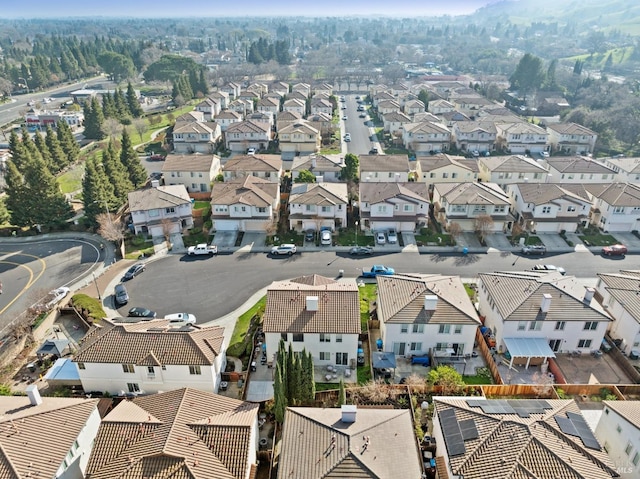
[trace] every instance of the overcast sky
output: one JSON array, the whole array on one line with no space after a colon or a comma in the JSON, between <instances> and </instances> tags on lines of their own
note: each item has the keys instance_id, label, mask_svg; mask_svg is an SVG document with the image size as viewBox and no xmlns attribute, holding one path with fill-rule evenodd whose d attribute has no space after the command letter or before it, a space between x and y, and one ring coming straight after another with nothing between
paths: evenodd
<instances>
[{"instance_id":1,"label":"overcast sky","mask_svg":"<svg viewBox=\"0 0 640 479\"><path fill-rule=\"evenodd\" d=\"M493 0L323 0L319 1L291 0L244 0L240 2L220 0L192 0L188 1L172 0L34 0L25 1L3 0L0 16L4 18L65 17L75 16L82 17L92 16L116 17L165 17L276 16L325 16L380 15L408 17L441 15L446 14L457 15L470 13Z\"/></svg>"}]
</instances>

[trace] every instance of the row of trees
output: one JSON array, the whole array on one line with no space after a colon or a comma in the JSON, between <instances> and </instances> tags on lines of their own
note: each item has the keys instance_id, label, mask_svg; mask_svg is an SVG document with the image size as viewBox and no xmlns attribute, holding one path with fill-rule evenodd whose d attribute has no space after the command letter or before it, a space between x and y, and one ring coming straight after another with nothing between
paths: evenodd
<instances>
[{"instance_id":1,"label":"row of trees","mask_svg":"<svg viewBox=\"0 0 640 479\"><path fill-rule=\"evenodd\" d=\"M83 107L84 114L85 138L97 140L101 140L109 133L105 127L105 120L110 119L115 120L117 124L126 124L131 123L132 118L140 118L143 112L131 83L129 83L125 94L119 87L112 93L107 93L102 96L102 103L95 97L85 103Z\"/></svg>"},{"instance_id":2,"label":"row of trees","mask_svg":"<svg viewBox=\"0 0 640 479\"><path fill-rule=\"evenodd\" d=\"M289 51L290 47L290 43L288 39L282 40L277 40L273 43L262 37L256 41L252 42L249 47L246 58L248 62L255 64L259 64L268 62L274 60L281 65L289 65L292 59Z\"/></svg>"},{"instance_id":3,"label":"row of trees","mask_svg":"<svg viewBox=\"0 0 640 479\"><path fill-rule=\"evenodd\" d=\"M274 383L274 413L276 420L280 423L284 422L284 417L287 407L292 406L312 403L315 398L315 385L313 373L313 359L311 353L307 353L305 349L299 353L293 352L291 342L287 350L282 339L279 344L276 360L276 365Z\"/></svg>"},{"instance_id":4,"label":"row of trees","mask_svg":"<svg viewBox=\"0 0 640 479\"><path fill-rule=\"evenodd\" d=\"M209 92L209 87L203 70L199 70L198 72L192 72L188 74L182 74L173 82L172 93L172 99L176 105L181 105L193 98L204 98Z\"/></svg>"}]
</instances>

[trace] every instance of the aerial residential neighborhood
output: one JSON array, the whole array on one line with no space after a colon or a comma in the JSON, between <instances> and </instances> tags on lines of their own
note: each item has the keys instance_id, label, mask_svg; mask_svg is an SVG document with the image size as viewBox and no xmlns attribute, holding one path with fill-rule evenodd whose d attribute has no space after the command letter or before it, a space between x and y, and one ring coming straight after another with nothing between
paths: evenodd
<instances>
[{"instance_id":1,"label":"aerial residential neighborhood","mask_svg":"<svg viewBox=\"0 0 640 479\"><path fill-rule=\"evenodd\" d=\"M153 13L136 5L95 6L6 5L0 23L0 339L0 476L10 478L149 478L300 479L343 478L477 479L640 478L640 174L639 121L640 41L633 26L640 23L631 0L584 0L579 8L546 0L493 3L452 1L426 4L260 5L177 6L158 1Z\"/></svg>"}]
</instances>

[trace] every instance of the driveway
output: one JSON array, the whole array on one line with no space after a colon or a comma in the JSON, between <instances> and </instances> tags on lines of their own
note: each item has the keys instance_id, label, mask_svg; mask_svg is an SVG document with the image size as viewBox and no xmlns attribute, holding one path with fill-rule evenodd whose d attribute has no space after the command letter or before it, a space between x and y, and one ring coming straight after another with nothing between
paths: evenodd
<instances>
[{"instance_id":1,"label":"driveway","mask_svg":"<svg viewBox=\"0 0 640 479\"><path fill-rule=\"evenodd\" d=\"M249 250L256 248L262 248L265 246L266 238L266 234L263 232L245 232L243 236L241 244L241 248L245 249L249 246Z\"/></svg>"},{"instance_id":2,"label":"driveway","mask_svg":"<svg viewBox=\"0 0 640 479\"><path fill-rule=\"evenodd\" d=\"M234 248L237 235L237 231L233 230L229 231L216 231L213 242L214 245L218 246L219 249L226 248Z\"/></svg>"},{"instance_id":3,"label":"driveway","mask_svg":"<svg viewBox=\"0 0 640 479\"><path fill-rule=\"evenodd\" d=\"M559 234L555 233L538 233L537 235L541 241L546 247L548 252L561 251L566 251L571 248L566 242Z\"/></svg>"},{"instance_id":4,"label":"driveway","mask_svg":"<svg viewBox=\"0 0 640 479\"><path fill-rule=\"evenodd\" d=\"M495 233L486 235L485 242L488 247L503 251L511 251L513 248L505 233Z\"/></svg>"},{"instance_id":5,"label":"driveway","mask_svg":"<svg viewBox=\"0 0 640 479\"><path fill-rule=\"evenodd\" d=\"M631 233L609 233L613 236L622 244L626 245L629 251L640 252L640 239Z\"/></svg>"},{"instance_id":6,"label":"driveway","mask_svg":"<svg viewBox=\"0 0 640 479\"><path fill-rule=\"evenodd\" d=\"M474 232L465 232L461 234L456 238L457 245L461 248L467 247L470 248L482 248L482 245Z\"/></svg>"}]
</instances>

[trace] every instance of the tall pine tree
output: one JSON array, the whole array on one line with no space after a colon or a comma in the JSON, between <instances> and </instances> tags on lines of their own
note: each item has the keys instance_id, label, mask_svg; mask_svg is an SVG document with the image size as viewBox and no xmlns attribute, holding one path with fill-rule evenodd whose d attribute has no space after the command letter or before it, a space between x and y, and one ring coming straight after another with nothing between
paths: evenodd
<instances>
[{"instance_id":1,"label":"tall pine tree","mask_svg":"<svg viewBox=\"0 0 640 479\"><path fill-rule=\"evenodd\" d=\"M59 142L67 158L67 165L70 165L74 163L78 160L80 152L80 147L73 134L69 125L65 121L61 120L56 124L56 134Z\"/></svg>"},{"instance_id":2,"label":"tall pine tree","mask_svg":"<svg viewBox=\"0 0 640 479\"><path fill-rule=\"evenodd\" d=\"M86 161L85 168L85 174L83 180L83 198L85 215L92 225L97 225L96 218L99 214L106 213L106 210L110 210L114 209L115 201L113 185L109 181L107 176L101 166L96 163L95 159L90 158Z\"/></svg>"},{"instance_id":3,"label":"tall pine tree","mask_svg":"<svg viewBox=\"0 0 640 479\"><path fill-rule=\"evenodd\" d=\"M56 133L52 129L50 125L47 125L46 130L45 142L51 158L52 167L51 171L56 173L62 171L68 164L68 158L61 146Z\"/></svg>"},{"instance_id":4,"label":"tall pine tree","mask_svg":"<svg viewBox=\"0 0 640 479\"><path fill-rule=\"evenodd\" d=\"M31 213L30 224L32 226L37 225L50 226L70 219L73 215L73 209L61 191L55 177L51 173L41 157L32 158L25 166L24 175L24 183L28 191L28 194L37 201L37 208Z\"/></svg>"},{"instance_id":5,"label":"tall pine tree","mask_svg":"<svg viewBox=\"0 0 640 479\"><path fill-rule=\"evenodd\" d=\"M102 129L104 122L104 116L102 108L97 98L93 97L90 102L86 102L84 108L84 115L85 117L84 122L85 126L84 135L87 139L102 140L105 136Z\"/></svg>"},{"instance_id":6,"label":"tall pine tree","mask_svg":"<svg viewBox=\"0 0 640 479\"><path fill-rule=\"evenodd\" d=\"M102 162L106 174L109 179L109 182L113 185L114 195L116 202L115 206L119 207L127 201L128 193L134 190L134 187L129 178L128 173L125 167L120 161L115 150L115 145L110 140L107 150L103 152L102 158Z\"/></svg>"},{"instance_id":7,"label":"tall pine tree","mask_svg":"<svg viewBox=\"0 0 640 479\"><path fill-rule=\"evenodd\" d=\"M130 81L127 86L126 99L129 111L132 117L137 118L143 116L143 111L141 107L134 89Z\"/></svg>"},{"instance_id":8,"label":"tall pine tree","mask_svg":"<svg viewBox=\"0 0 640 479\"><path fill-rule=\"evenodd\" d=\"M45 163L51 172L56 173L59 171L52 161L52 157L46 144L44 137L37 130L34 136L34 143L40 154Z\"/></svg>"},{"instance_id":9,"label":"tall pine tree","mask_svg":"<svg viewBox=\"0 0 640 479\"><path fill-rule=\"evenodd\" d=\"M7 162L7 169L5 175L5 179L6 185L5 189L6 197L6 206L9 211L11 220L11 224L21 227L27 226L31 224L30 219L32 215L32 211L37 207L37 199L30 197L28 190L24 182L24 178L15 164L11 160Z\"/></svg>"},{"instance_id":10,"label":"tall pine tree","mask_svg":"<svg viewBox=\"0 0 640 479\"><path fill-rule=\"evenodd\" d=\"M131 182L136 189L146 183L147 175L146 171L142 165L138 156L133 148L130 136L126 128L124 128L122 136L121 145L120 160L127 170Z\"/></svg>"}]
</instances>

